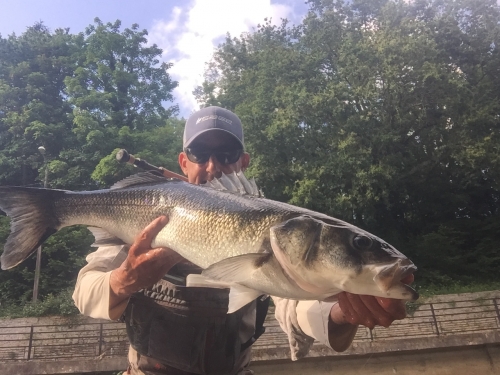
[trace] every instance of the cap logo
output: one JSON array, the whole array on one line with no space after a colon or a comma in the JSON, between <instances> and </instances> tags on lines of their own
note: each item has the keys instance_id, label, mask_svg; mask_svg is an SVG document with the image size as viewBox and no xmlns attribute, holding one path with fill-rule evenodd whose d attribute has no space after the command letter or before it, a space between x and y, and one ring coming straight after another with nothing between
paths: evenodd
<instances>
[{"instance_id":1,"label":"cap logo","mask_svg":"<svg viewBox=\"0 0 500 375\"><path fill-rule=\"evenodd\" d=\"M201 117L197 119L196 124L208 120L219 120L225 122L229 124L232 124L232 121L224 117L216 115L211 115L207 116Z\"/></svg>"}]
</instances>

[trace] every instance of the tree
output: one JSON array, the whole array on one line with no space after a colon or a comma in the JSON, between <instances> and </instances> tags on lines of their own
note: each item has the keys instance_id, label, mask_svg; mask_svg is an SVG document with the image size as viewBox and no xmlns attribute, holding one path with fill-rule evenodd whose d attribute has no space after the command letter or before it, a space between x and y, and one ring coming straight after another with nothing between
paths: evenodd
<instances>
[{"instance_id":1,"label":"tree","mask_svg":"<svg viewBox=\"0 0 500 375\"><path fill-rule=\"evenodd\" d=\"M75 168L88 179L97 163L114 149L120 146L120 134L128 131L137 132L154 129L164 125L166 120L177 112L177 106L163 107L166 103L173 100L172 91L178 83L171 80L168 70L172 64L158 63L162 51L155 45L147 47L147 30L138 31L139 27L136 23L120 33L121 22L103 24L97 17L94 24L87 28L84 35L80 33L78 41L82 52L78 56L78 67L72 77L68 76L65 81L69 97L69 101L74 107L73 131L80 143L84 144L79 155L68 155L65 160L69 169Z\"/></svg>"},{"instance_id":2,"label":"tree","mask_svg":"<svg viewBox=\"0 0 500 375\"><path fill-rule=\"evenodd\" d=\"M113 150L124 147L157 163L172 168L182 141L181 121L171 117L178 111L175 105L165 107L173 99L171 91L177 86L168 74L169 64L158 63L162 51L155 46L147 46L146 31L138 31L138 25L120 32L120 21L105 25L97 19L94 25L89 26L85 33L74 35L61 28L53 32L39 22L19 36L13 35L0 39L0 185L40 186L47 165L49 173L49 187L73 190L87 190L106 187L132 171L111 159ZM42 297L59 293L66 288L74 286L75 279L93 240L89 232L81 227L65 228L43 244L42 269L39 292ZM0 305L7 306L31 300L33 281L34 257L14 269L0 273ZM9 232L9 219L0 215L0 249ZM46 148L46 161L38 151L39 145Z\"/></svg>"},{"instance_id":3,"label":"tree","mask_svg":"<svg viewBox=\"0 0 500 375\"><path fill-rule=\"evenodd\" d=\"M71 109L64 96L64 80L66 76L73 74L74 65L71 57L74 51L73 38L66 30L59 29L52 33L41 23L37 23L19 37L12 35L6 39L0 39L0 183L28 185L36 183L40 170L44 168L43 158L37 150L39 146L44 146L50 155L57 155L65 145L71 147L71 142L60 142L71 137L71 120L69 116Z\"/></svg>"}]
</instances>

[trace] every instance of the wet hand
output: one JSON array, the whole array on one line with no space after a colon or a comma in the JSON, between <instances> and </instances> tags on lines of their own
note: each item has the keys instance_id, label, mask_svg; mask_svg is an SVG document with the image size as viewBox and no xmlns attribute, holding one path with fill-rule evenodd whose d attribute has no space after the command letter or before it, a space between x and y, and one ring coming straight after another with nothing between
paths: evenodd
<instances>
[{"instance_id":1,"label":"wet hand","mask_svg":"<svg viewBox=\"0 0 500 375\"><path fill-rule=\"evenodd\" d=\"M396 320L400 320L406 317L405 301L401 300L363 295L359 295L343 292L338 295L339 303L333 306L330 315L332 321L337 324L342 324L349 323L355 325L363 325L371 329L378 325L388 327ZM414 275L409 275L401 281L407 284L411 284L414 279Z\"/></svg>"},{"instance_id":2,"label":"wet hand","mask_svg":"<svg viewBox=\"0 0 500 375\"><path fill-rule=\"evenodd\" d=\"M130 248L126 259L121 266L111 273L110 282L110 288L119 301L129 297L133 293L141 289L151 286L157 282L176 264L184 259L173 250L166 248L151 248L151 242L165 225L168 221L167 217L163 216L156 219L147 226L136 238Z\"/></svg>"}]
</instances>

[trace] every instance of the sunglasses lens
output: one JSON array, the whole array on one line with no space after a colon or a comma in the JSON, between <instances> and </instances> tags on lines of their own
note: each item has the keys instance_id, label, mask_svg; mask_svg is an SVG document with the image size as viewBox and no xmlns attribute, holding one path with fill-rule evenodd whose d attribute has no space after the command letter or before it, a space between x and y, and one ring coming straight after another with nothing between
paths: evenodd
<instances>
[{"instance_id":1,"label":"sunglasses lens","mask_svg":"<svg viewBox=\"0 0 500 375\"><path fill-rule=\"evenodd\" d=\"M214 154L217 159L220 163L224 165L236 163L239 159L242 153L242 150L233 150L231 151L219 152L215 152Z\"/></svg>"},{"instance_id":2,"label":"sunglasses lens","mask_svg":"<svg viewBox=\"0 0 500 375\"><path fill-rule=\"evenodd\" d=\"M209 159L211 155L207 152L202 152L198 150L189 148L186 148L185 151L187 158L192 162L197 164L201 164L206 163Z\"/></svg>"},{"instance_id":3,"label":"sunglasses lens","mask_svg":"<svg viewBox=\"0 0 500 375\"><path fill-rule=\"evenodd\" d=\"M218 161L220 163L224 165L236 163L242 154L243 150L239 149L224 151L219 150L207 151L206 150L202 151L196 149L190 148L186 148L185 151L187 158L192 162L198 164L202 164L206 163L210 159L211 155L214 155Z\"/></svg>"}]
</instances>

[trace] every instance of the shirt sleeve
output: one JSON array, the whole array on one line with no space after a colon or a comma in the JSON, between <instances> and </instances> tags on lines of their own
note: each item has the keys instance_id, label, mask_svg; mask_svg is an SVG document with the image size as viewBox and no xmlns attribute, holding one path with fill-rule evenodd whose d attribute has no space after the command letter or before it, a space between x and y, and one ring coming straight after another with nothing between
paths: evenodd
<instances>
[{"instance_id":1,"label":"shirt sleeve","mask_svg":"<svg viewBox=\"0 0 500 375\"><path fill-rule=\"evenodd\" d=\"M339 302L305 301L299 301L297 305L297 320L300 327L306 334L311 336L324 345L336 351L341 352L346 350L352 343L358 329L358 325L344 324L340 326L336 326L331 322L330 317L331 309Z\"/></svg>"},{"instance_id":2,"label":"shirt sleeve","mask_svg":"<svg viewBox=\"0 0 500 375\"><path fill-rule=\"evenodd\" d=\"M295 361L307 355L314 342L314 337L308 335L303 331L299 325L297 317L297 306L299 301L284 299L285 298L272 297L275 305L275 317L279 323L283 331L287 334L291 352L291 359Z\"/></svg>"},{"instance_id":3,"label":"shirt sleeve","mask_svg":"<svg viewBox=\"0 0 500 375\"><path fill-rule=\"evenodd\" d=\"M330 337L329 327L330 311L337 302L305 301L296 301L273 297L276 307L275 312L275 316L284 332L287 333L291 351L291 356L292 360L297 360L307 355L315 340L332 349L331 342L337 340L346 341L340 343L340 347L347 347L351 344L358 327L353 325L349 333L340 338Z\"/></svg>"},{"instance_id":4,"label":"shirt sleeve","mask_svg":"<svg viewBox=\"0 0 500 375\"><path fill-rule=\"evenodd\" d=\"M82 314L93 318L110 319L110 315L119 317L126 307L128 300L124 301L110 311L109 306L110 287L109 284L111 272L122 264L127 255L127 247L123 246L107 246L98 248L96 251L88 255L86 259L87 265L80 270L77 280L74 292L72 297L76 306Z\"/></svg>"},{"instance_id":5,"label":"shirt sleeve","mask_svg":"<svg viewBox=\"0 0 500 375\"><path fill-rule=\"evenodd\" d=\"M330 302L310 301L298 301L296 309L298 323L304 333L314 338L321 343L329 347L330 347L328 326L330 313L331 309L335 303Z\"/></svg>"}]
</instances>

